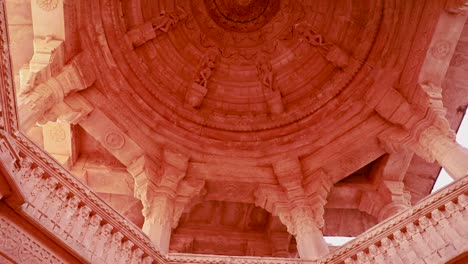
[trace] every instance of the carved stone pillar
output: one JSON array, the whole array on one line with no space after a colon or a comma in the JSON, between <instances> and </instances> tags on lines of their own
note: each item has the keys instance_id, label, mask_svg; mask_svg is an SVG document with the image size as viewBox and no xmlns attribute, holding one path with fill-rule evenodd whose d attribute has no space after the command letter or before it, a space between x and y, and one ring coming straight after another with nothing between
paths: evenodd
<instances>
[{"instance_id":1,"label":"carved stone pillar","mask_svg":"<svg viewBox=\"0 0 468 264\"><path fill-rule=\"evenodd\" d=\"M291 210L290 216L295 229L295 234L297 245L298 252L301 258L306 259L316 259L327 254L328 252L328 247L323 237L323 235L314 219L315 219L313 212L310 207L303 206L297 207Z\"/></svg>"},{"instance_id":2,"label":"carved stone pillar","mask_svg":"<svg viewBox=\"0 0 468 264\"><path fill-rule=\"evenodd\" d=\"M171 227L174 209L174 199L173 194L158 192L153 195L150 203L145 205L143 212L145 219L142 229L159 248L161 252L165 254L169 251L169 247L171 232L172 228Z\"/></svg>"},{"instance_id":3,"label":"carved stone pillar","mask_svg":"<svg viewBox=\"0 0 468 264\"><path fill-rule=\"evenodd\" d=\"M454 138L444 133L438 128L432 126L422 132L419 141L420 146L427 155L422 154L422 156L429 156L428 159L437 161L448 172L450 176L456 180L468 175L468 150L457 143Z\"/></svg>"},{"instance_id":4,"label":"carved stone pillar","mask_svg":"<svg viewBox=\"0 0 468 264\"><path fill-rule=\"evenodd\" d=\"M190 206L195 199L197 195L203 192L204 182L196 181L182 180L185 176L188 165L188 157L168 150L163 150L162 164L158 166L144 156L133 162L128 168L135 180L135 196L141 200L144 207L142 214L146 218L142 229L158 247L160 251L164 254L168 253L172 228L176 228L180 217L183 211Z\"/></svg>"},{"instance_id":5,"label":"carved stone pillar","mask_svg":"<svg viewBox=\"0 0 468 264\"><path fill-rule=\"evenodd\" d=\"M317 199L309 198L319 195L319 188L311 188L311 190L305 190L303 186L303 176L301 161L297 158L289 158L276 162L273 166L276 175L280 184L285 191L285 196L282 203L288 205L278 214L280 219L287 227L289 232L296 237L298 252L300 257L304 259L317 259L328 253L328 247L320 230L323 225L323 204ZM317 181L323 180L318 177Z\"/></svg>"},{"instance_id":6,"label":"carved stone pillar","mask_svg":"<svg viewBox=\"0 0 468 264\"><path fill-rule=\"evenodd\" d=\"M88 64L88 60L84 52L76 57L72 62L64 67L61 72L47 80L37 85L29 90L24 91L19 98L19 105L20 125L22 129L27 130L33 126L46 112L59 102L63 101L64 97L73 92L82 90L90 86L95 81L95 76Z\"/></svg>"}]
</instances>

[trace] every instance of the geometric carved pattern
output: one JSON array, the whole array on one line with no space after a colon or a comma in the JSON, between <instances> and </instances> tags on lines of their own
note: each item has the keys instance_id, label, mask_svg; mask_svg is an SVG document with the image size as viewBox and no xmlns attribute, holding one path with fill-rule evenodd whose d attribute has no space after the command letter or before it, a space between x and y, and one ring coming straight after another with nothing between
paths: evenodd
<instances>
[{"instance_id":1,"label":"geometric carved pattern","mask_svg":"<svg viewBox=\"0 0 468 264\"><path fill-rule=\"evenodd\" d=\"M11 262L3 256L1 254L0 256L0 264L9 264L14 262Z\"/></svg>"},{"instance_id":2,"label":"geometric carved pattern","mask_svg":"<svg viewBox=\"0 0 468 264\"><path fill-rule=\"evenodd\" d=\"M0 249L1 253L6 255L17 263L64 263L51 253L42 247L32 238L15 226L14 223L5 218L0 218ZM5 259L0 254L0 263L11 263Z\"/></svg>"}]
</instances>

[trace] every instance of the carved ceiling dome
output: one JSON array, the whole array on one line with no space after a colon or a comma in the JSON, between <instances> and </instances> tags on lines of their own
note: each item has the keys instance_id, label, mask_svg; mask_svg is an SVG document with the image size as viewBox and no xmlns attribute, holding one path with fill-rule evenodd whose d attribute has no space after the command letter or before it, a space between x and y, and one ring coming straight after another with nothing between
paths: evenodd
<instances>
[{"instance_id":1,"label":"carved ceiling dome","mask_svg":"<svg viewBox=\"0 0 468 264\"><path fill-rule=\"evenodd\" d=\"M244 156L257 156L249 150L265 149L267 153L280 153L290 148L295 138L331 129L332 124L323 122L334 119L337 125L348 117L343 114L358 106L354 104L370 86L361 84L373 67L364 67L368 61L381 26L384 1L365 0L341 5L338 0L305 2L290 0L248 1L208 0L203 1L179 0L175 1L129 1L121 4L117 1L105 1L101 4L83 4L81 10L84 18L83 43L99 64L98 93L89 93L87 99L96 103L108 114L116 116L124 130L139 127L138 135L154 142L158 141L150 131L162 132L170 127L170 133L165 136L168 143L191 148L197 153L224 153L227 148L245 150ZM282 146L276 149L269 146L278 143ZM406 4L399 2L398 8L404 9Z\"/></svg>"}]
</instances>

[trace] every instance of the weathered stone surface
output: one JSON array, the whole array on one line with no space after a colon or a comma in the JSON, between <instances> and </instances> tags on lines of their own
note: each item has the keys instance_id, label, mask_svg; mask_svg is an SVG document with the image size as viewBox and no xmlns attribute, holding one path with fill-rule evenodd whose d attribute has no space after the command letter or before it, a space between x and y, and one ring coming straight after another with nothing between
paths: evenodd
<instances>
[{"instance_id":1,"label":"weathered stone surface","mask_svg":"<svg viewBox=\"0 0 468 264\"><path fill-rule=\"evenodd\" d=\"M467 251L466 176L468 172L468 150L454 141L455 131L468 104L465 86L467 1L410 1L364 0L359 2L274 0L270 1L183 0L135 1L96 0L10 1L5 15L5 1L0 1L1 97L0 120L0 202L56 242L41 242L34 256L17 247L24 255L7 252L10 244L0 250L0 262L23 262L30 257L32 262L78 261L96 263L319 263L444 263ZM422 201L432 188L438 166L443 166L457 182L449 188ZM360 236L353 242L330 253L322 235ZM6 14L10 20L7 34Z\"/></svg>"}]
</instances>

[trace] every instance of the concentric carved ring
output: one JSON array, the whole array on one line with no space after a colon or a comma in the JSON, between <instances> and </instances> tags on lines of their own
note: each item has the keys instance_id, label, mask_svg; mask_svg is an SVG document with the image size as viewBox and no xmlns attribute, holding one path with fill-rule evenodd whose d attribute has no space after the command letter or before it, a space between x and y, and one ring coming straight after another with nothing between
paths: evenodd
<instances>
[{"instance_id":1,"label":"concentric carved ring","mask_svg":"<svg viewBox=\"0 0 468 264\"><path fill-rule=\"evenodd\" d=\"M239 0L235 1L229 0L204 0L205 5L212 19L220 26L225 29L238 32L251 32L257 30L262 27L271 20L278 11L280 6L280 0Z\"/></svg>"}]
</instances>

